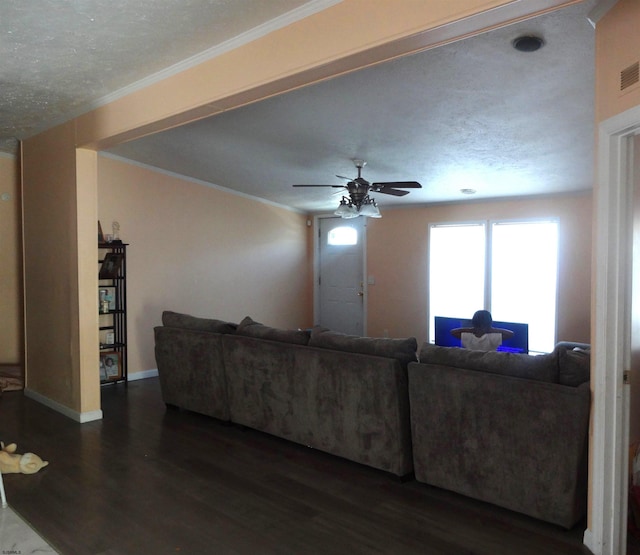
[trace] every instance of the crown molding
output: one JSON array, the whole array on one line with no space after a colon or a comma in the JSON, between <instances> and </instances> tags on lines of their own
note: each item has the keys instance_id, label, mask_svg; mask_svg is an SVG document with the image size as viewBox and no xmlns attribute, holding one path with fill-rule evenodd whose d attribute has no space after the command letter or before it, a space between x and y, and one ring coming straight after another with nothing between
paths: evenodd
<instances>
[{"instance_id":1,"label":"crown molding","mask_svg":"<svg viewBox=\"0 0 640 555\"><path fill-rule=\"evenodd\" d=\"M273 32L324 10L342 1L343 0L312 0L302 6L273 19L230 39L170 66L120 89L102 97L83 106L77 115L84 113L108 104L128 95L203 63L265 36Z\"/></svg>"}]
</instances>

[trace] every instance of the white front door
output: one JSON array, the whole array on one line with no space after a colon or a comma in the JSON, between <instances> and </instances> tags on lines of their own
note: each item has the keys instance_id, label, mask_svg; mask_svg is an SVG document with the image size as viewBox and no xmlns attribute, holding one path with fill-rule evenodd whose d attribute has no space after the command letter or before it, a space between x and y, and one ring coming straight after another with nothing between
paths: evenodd
<instances>
[{"instance_id":1,"label":"white front door","mask_svg":"<svg viewBox=\"0 0 640 555\"><path fill-rule=\"evenodd\" d=\"M364 251L364 218L343 219L337 217L319 218L319 248L318 281L318 312L316 323L335 331L353 335L364 335L364 299L365 291L363 279Z\"/></svg>"}]
</instances>

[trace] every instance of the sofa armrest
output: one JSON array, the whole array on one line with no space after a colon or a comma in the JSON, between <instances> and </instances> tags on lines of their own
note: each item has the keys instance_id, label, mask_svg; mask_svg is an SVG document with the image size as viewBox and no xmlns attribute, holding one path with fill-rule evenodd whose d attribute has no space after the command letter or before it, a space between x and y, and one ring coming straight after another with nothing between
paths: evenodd
<instances>
[{"instance_id":1,"label":"sofa armrest","mask_svg":"<svg viewBox=\"0 0 640 555\"><path fill-rule=\"evenodd\" d=\"M409 366L409 390L415 474L418 480L570 528L586 513L586 461L590 403L590 392L588 383L573 387L443 366L414 363Z\"/></svg>"},{"instance_id":2,"label":"sofa armrest","mask_svg":"<svg viewBox=\"0 0 640 555\"><path fill-rule=\"evenodd\" d=\"M155 352L163 401L167 404L229 421L229 408L221 338L222 334L205 331L159 326L154 328Z\"/></svg>"}]
</instances>

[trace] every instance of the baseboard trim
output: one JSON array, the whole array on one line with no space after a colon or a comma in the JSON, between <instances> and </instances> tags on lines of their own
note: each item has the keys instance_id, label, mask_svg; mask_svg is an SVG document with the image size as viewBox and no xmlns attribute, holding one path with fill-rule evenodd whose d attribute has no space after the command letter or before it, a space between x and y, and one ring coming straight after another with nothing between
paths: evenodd
<instances>
[{"instance_id":1,"label":"baseboard trim","mask_svg":"<svg viewBox=\"0 0 640 555\"><path fill-rule=\"evenodd\" d=\"M35 391L25 387L24 392L25 396L48 407L79 423L85 423L97 420L101 420L103 418L103 414L102 410L91 411L82 413L74 410Z\"/></svg>"},{"instance_id":2,"label":"baseboard trim","mask_svg":"<svg viewBox=\"0 0 640 555\"><path fill-rule=\"evenodd\" d=\"M583 541L584 546L588 548L592 553L595 553L595 547L593 544L593 536L592 531L588 528L584 530Z\"/></svg>"},{"instance_id":3,"label":"baseboard trim","mask_svg":"<svg viewBox=\"0 0 640 555\"><path fill-rule=\"evenodd\" d=\"M79 423L85 423L97 420L101 420L103 416L102 410L91 411L82 413L74 410L31 389L25 387L24 392L25 396L41 404L50 408ZM130 381L158 377L158 369L151 369L129 374L127 378Z\"/></svg>"},{"instance_id":4,"label":"baseboard trim","mask_svg":"<svg viewBox=\"0 0 640 555\"><path fill-rule=\"evenodd\" d=\"M141 371L133 373L128 374L127 379L129 381L135 381L137 380L158 377L158 369L148 369L150 370Z\"/></svg>"}]
</instances>

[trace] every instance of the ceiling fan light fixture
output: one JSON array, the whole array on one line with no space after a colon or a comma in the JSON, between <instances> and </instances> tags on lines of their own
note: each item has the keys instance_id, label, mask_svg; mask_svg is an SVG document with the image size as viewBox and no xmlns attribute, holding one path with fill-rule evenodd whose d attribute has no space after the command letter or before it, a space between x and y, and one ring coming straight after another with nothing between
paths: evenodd
<instances>
[{"instance_id":1,"label":"ceiling fan light fixture","mask_svg":"<svg viewBox=\"0 0 640 555\"><path fill-rule=\"evenodd\" d=\"M373 218L382 218L375 200L368 196L370 192L401 197L406 195L410 192L402 189L419 189L423 187L416 181L370 182L364 179L361 174L361 170L366 164L365 160L355 159L353 161L358 171L358 175L354 180L337 174L337 178L348 180L347 185L299 184L294 184L293 187L327 187L344 189L347 193L342 198L334 214L346 219L360 216L360 215Z\"/></svg>"}]
</instances>

